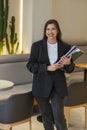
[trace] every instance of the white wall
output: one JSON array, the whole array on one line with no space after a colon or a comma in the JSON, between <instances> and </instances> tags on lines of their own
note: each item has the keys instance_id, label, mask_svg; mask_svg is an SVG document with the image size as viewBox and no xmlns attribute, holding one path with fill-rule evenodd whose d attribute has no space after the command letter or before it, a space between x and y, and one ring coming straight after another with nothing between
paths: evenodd
<instances>
[{"instance_id":1,"label":"white wall","mask_svg":"<svg viewBox=\"0 0 87 130\"><path fill-rule=\"evenodd\" d=\"M25 53L26 51L26 53L30 51L30 49L32 42L32 28L33 24L32 26L33 21L32 23L33 15L33 0L24 0L23 3L23 52Z\"/></svg>"},{"instance_id":2,"label":"white wall","mask_svg":"<svg viewBox=\"0 0 87 130\"><path fill-rule=\"evenodd\" d=\"M36 41L37 40L42 39L43 35L43 28L45 23L48 19L52 18L52 0L24 0L24 4L23 7L24 5L23 13L24 11L23 18L23 48L24 52L30 52L30 50L32 42Z\"/></svg>"},{"instance_id":3,"label":"white wall","mask_svg":"<svg viewBox=\"0 0 87 130\"><path fill-rule=\"evenodd\" d=\"M24 53L30 52L30 49L32 42L36 41L42 38L43 36L43 31L45 22L52 17L58 20L62 31L63 36L62 34L64 40L67 40L72 41L70 40L77 41L87 41L87 0L23 0L24 4L23 2L23 49ZM19 36L20 22L20 0L9 0L10 9L9 10L9 16L10 16L8 21L10 21L10 18L13 14L16 18L16 31L18 34L18 38Z\"/></svg>"},{"instance_id":4,"label":"white wall","mask_svg":"<svg viewBox=\"0 0 87 130\"><path fill-rule=\"evenodd\" d=\"M54 18L56 18L58 20L62 31L64 41L65 40L67 40L72 41L70 40L77 41L87 41L87 0L53 0L54 2L55 8L54 6L53 14Z\"/></svg>"},{"instance_id":5,"label":"white wall","mask_svg":"<svg viewBox=\"0 0 87 130\"><path fill-rule=\"evenodd\" d=\"M42 39L43 35L43 30L45 22L49 19L52 18L52 0L33 0L33 27L32 40L35 41L41 39Z\"/></svg>"}]
</instances>

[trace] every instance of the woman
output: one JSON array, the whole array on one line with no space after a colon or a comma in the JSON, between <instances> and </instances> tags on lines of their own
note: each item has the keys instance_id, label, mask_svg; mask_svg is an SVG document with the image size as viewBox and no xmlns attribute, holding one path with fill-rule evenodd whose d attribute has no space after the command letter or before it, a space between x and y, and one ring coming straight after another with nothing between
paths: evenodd
<instances>
[{"instance_id":1,"label":"woman","mask_svg":"<svg viewBox=\"0 0 87 130\"><path fill-rule=\"evenodd\" d=\"M53 118L57 129L58 130L67 130L66 121L64 115L64 108L63 104L64 98L67 94L67 87L65 75L64 73L66 72L69 73L73 71L74 69L74 64L71 58L72 57L67 58L64 56L66 53L71 47L71 46L62 42L61 37L61 33L58 22L56 20L52 19L48 21L47 21L44 28L44 35L43 39L32 44L30 58L29 57L29 62L27 63L27 67L29 70L29 71L33 73L33 86L32 90L33 94L36 98L41 112L43 123L45 130L54 130L53 122ZM60 60L61 60L61 62L60 64L56 63Z\"/></svg>"}]
</instances>

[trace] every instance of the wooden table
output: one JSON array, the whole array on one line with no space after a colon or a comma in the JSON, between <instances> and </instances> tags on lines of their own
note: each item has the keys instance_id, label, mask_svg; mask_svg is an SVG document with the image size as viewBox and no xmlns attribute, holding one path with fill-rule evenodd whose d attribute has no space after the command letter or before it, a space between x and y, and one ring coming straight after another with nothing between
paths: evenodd
<instances>
[{"instance_id":1,"label":"wooden table","mask_svg":"<svg viewBox=\"0 0 87 130\"><path fill-rule=\"evenodd\" d=\"M12 87L10 88L12 89L4 89L2 90L1 88L0 93L0 102L7 100L7 99L13 95L18 94L25 93L31 91L32 91L32 84L28 85L30 84L25 84L25 86L23 85L15 85Z\"/></svg>"},{"instance_id":2,"label":"wooden table","mask_svg":"<svg viewBox=\"0 0 87 130\"><path fill-rule=\"evenodd\" d=\"M87 79L87 63L78 63L74 65L78 68L84 69L84 81L86 81Z\"/></svg>"},{"instance_id":3,"label":"wooden table","mask_svg":"<svg viewBox=\"0 0 87 130\"><path fill-rule=\"evenodd\" d=\"M14 84L12 81L5 80L1 80L0 78L0 91L3 90L7 90L12 88Z\"/></svg>"}]
</instances>

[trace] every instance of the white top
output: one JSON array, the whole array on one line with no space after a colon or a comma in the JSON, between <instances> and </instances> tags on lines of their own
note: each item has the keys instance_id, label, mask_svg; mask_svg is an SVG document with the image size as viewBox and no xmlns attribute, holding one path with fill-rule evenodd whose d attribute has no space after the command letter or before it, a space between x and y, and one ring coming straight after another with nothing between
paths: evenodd
<instances>
[{"instance_id":1,"label":"white top","mask_svg":"<svg viewBox=\"0 0 87 130\"><path fill-rule=\"evenodd\" d=\"M53 44L51 44L47 42L48 55L49 57L50 63L51 65L55 63L57 59L58 54L57 53L57 47L58 49L57 45L59 45L57 43Z\"/></svg>"}]
</instances>

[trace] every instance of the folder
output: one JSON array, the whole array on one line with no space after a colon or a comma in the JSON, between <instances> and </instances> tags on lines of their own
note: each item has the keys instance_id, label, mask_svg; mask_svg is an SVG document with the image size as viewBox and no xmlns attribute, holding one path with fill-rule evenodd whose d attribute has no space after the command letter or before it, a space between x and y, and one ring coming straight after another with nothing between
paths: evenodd
<instances>
[{"instance_id":1,"label":"folder","mask_svg":"<svg viewBox=\"0 0 87 130\"><path fill-rule=\"evenodd\" d=\"M73 60L74 61L81 56L84 52L82 50L75 46L72 46L70 50L65 54L65 55L68 59L71 55ZM56 63L61 64L61 60L60 60Z\"/></svg>"}]
</instances>

